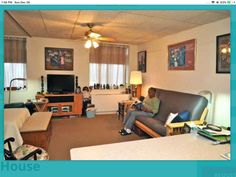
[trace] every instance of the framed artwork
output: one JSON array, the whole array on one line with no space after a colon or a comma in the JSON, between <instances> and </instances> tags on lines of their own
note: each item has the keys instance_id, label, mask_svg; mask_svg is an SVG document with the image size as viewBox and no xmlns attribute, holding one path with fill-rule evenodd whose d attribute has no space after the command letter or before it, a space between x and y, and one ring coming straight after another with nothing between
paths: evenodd
<instances>
[{"instance_id":1,"label":"framed artwork","mask_svg":"<svg viewBox=\"0 0 236 177\"><path fill-rule=\"evenodd\" d=\"M146 72L146 53L148 52L144 51L140 51L142 52L138 52L138 71L142 71L140 72L144 73Z\"/></svg>"},{"instance_id":2,"label":"framed artwork","mask_svg":"<svg viewBox=\"0 0 236 177\"><path fill-rule=\"evenodd\" d=\"M45 70L73 70L73 49L63 48L53 48L45 47Z\"/></svg>"},{"instance_id":3,"label":"framed artwork","mask_svg":"<svg viewBox=\"0 0 236 177\"><path fill-rule=\"evenodd\" d=\"M168 46L168 69L171 70L194 70L195 51L195 39L191 39L193 40L190 40L174 44Z\"/></svg>"},{"instance_id":4,"label":"framed artwork","mask_svg":"<svg viewBox=\"0 0 236 177\"><path fill-rule=\"evenodd\" d=\"M230 34L226 34L218 36L216 38L217 43L216 41L216 73L230 73Z\"/></svg>"}]
</instances>

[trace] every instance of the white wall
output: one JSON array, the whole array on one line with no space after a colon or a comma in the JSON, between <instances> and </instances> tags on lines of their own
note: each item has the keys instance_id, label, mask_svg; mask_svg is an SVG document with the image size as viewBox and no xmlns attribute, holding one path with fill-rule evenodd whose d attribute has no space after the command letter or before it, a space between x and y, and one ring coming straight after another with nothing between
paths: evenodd
<instances>
[{"instance_id":1,"label":"white wall","mask_svg":"<svg viewBox=\"0 0 236 177\"><path fill-rule=\"evenodd\" d=\"M11 102L23 102L29 99L34 99L37 92L41 90L41 82L40 77L43 75L45 79L45 87L46 85L46 74L73 74L78 76L78 81L80 86L84 86L89 85L89 50L84 48L84 41L72 40L61 39L43 38L33 37L27 39L27 90L23 91L12 91L11 98ZM65 71L45 70L44 53L44 47L73 48L74 50L74 71ZM137 50L137 46L133 45L130 45L130 52L129 57L130 71L136 66L132 60L136 60ZM9 93L5 92L4 102L7 103L8 98L8 94ZM46 92L46 86L45 89Z\"/></svg>"},{"instance_id":2,"label":"white wall","mask_svg":"<svg viewBox=\"0 0 236 177\"><path fill-rule=\"evenodd\" d=\"M160 88L192 93L197 93L202 90L210 90L214 95L213 109L208 118L208 121L216 124L230 126L230 74L216 74L216 36L218 35L225 34L230 32L230 19L228 18L213 23L201 26L165 37L139 46L139 51L147 50L147 72L143 74L144 83L143 86L143 94L145 94L150 86L155 86ZM167 49L168 45L188 40L196 38L196 40L195 70L189 71L178 71L168 70L168 51Z\"/></svg>"}]
</instances>

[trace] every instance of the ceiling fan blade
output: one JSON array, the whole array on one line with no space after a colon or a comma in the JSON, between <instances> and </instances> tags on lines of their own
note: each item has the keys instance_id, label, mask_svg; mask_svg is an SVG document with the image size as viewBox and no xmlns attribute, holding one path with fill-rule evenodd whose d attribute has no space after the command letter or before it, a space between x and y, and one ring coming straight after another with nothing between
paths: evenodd
<instances>
[{"instance_id":1,"label":"ceiling fan blade","mask_svg":"<svg viewBox=\"0 0 236 177\"><path fill-rule=\"evenodd\" d=\"M108 37L99 37L98 40L101 41L114 42L116 42L116 40L112 38Z\"/></svg>"},{"instance_id":2,"label":"ceiling fan blade","mask_svg":"<svg viewBox=\"0 0 236 177\"><path fill-rule=\"evenodd\" d=\"M105 37L101 36L101 34L94 32L93 29L94 26L98 26L101 25L102 27L102 22L101 24L97 23L78 23L79 25L83 27L87 26L89 29L90 30L86 31L83 39L89 39L97 41L112 42L116 42L116 40L112 38L108 37ZM81 37L80 38L81 40Z\"/></svg>"},{"instance_id":3,"label":"ceiling fan blade","mask_svg":"<svg viewBox=\"0 0 236 177\"><path fill-rule=\"evenodd\" d=\"M85 40L88 38L85 36L75 36L77 37L73 37L71 38L76 40L78 39Z\"/></svg>"},{"instance_id":4,"label":"ceiling fan blade","mask_svg":"<svg viewBox=\"0 0 236 177\"><path fill-rule=\"evenodd\" d=\"M80 27L88 27L91 26L89 27L100 26L104 26L105 22L80 22L82 23L79 22L75 24L82 26Z\"/></svg>"}]
</instances>

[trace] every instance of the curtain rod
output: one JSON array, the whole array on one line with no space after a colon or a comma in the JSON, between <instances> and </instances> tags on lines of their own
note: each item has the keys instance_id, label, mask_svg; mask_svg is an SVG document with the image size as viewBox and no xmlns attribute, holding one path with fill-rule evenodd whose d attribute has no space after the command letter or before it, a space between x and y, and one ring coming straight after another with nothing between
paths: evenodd
<instances>
[{"instance_id":1,"label":"curtain rod","mask_svg":"<svg viewBox=\"0 0 236 177\"><path fill-rule=\"evenodd\" d=\"M25 41L26 41L27 38L22 36L23 37L17 36L4 36L4 39L10 39L8 40L15 39Z\"/></svg>"},{"instance_id":2,"label":"curtain rod","mask_svg":"<svg viewBox=\"0 0 236 177\"><path fill-rule=\"evenodd\" d=\"M128 44L116 43L102 42L100 43L103 44L107 45L105 44L110 45L114 45L122 47L129 47L129 45Z\"/></svg>"}]
</instances>

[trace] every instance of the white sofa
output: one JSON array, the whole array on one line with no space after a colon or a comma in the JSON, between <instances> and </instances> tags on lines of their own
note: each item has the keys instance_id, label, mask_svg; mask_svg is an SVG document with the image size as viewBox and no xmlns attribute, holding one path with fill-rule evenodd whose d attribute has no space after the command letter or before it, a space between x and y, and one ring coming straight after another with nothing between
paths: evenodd
<instances>
[{"instance_id":1,"label":"white sofa","mask_svg":"<svg viewBox=\"0 0 236 177\"><path fill-rule=\"evenodd\" d=\"M24 143L19 130L21 129L26 120L28 120L30 116L28 109L24 108L12 108L10 109L4 109L4 139L6 139L10 137L14 137L15 139L15 140L12 144L12 146L13 150Z\"/></svg>"},{"instance_id":2,"label":"white sofa","mask_svg":"<svg viewBox=\"0 0 236 177\"><path fill-rule=\"evenodd\" d=\"M4 139L10 138L11 137L15 138L15 140L12 144L11 142L12 148L14 151L19 145L20 147L23 143L23 139L21 133L30 132L35 132L45 130L48 126L49 123L51 119L52 113L50 112L36 112L32 115L31 116L27 108L11 108L9 109L4 109ZM36 139L38 138L33 138Z\"/></svg>"}]
</instances>

